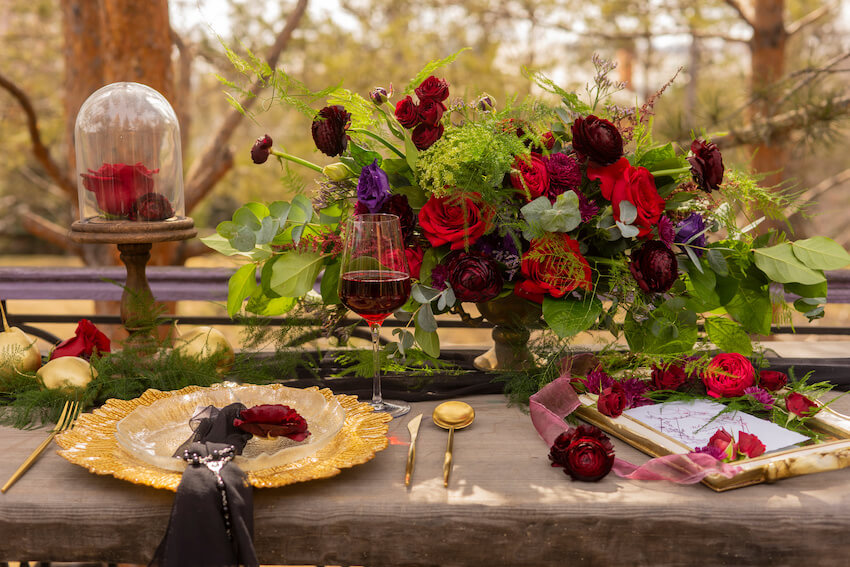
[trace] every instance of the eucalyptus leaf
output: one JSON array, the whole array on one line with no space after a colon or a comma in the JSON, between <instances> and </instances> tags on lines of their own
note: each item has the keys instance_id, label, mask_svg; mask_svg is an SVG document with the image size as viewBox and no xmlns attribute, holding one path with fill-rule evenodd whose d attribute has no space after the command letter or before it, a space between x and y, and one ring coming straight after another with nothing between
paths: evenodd
<instances>
[{"instance_id":1,"label":"eucalyptus leaf","mask_svg":"<svg viewBox=\"0 0 850 567\"><path fill-rule=\"evenodd\" d=\"M440 343L438 333L435 331L429 333L417 326L414 331L416 342L426 354L435 358L440 356Z\"/></svg>"},{"instance_id":2,"label":"eucalyptus leaf","mask_svg":"<svg viewBox=\"0 0 850 567\"><path fill-rule=\"evenodd\" d=\"M626 225L619 221L616 221L616 226L621 234L625 238L633 238L638 236L640 232L639 228L632 225Z\"/></svg>"},{"instance_id":3,"label":"eucalyptus leaf","mask_svg":"<svg viewBox=\"0 0 850 567\"><path fill-rule=\"evenodd\" d=\"M421 329L426 332L433 332L437 330L438 326L432 310L430 303L425 303L420 308L416 317L416 327Z\"/></svg>"},{"instance_id":4,"label":"eucalyptus leaf","mask_svg":"<svg viewBox=\"0 0 850 567\"><path fill-rule=\"evenodd\" d=\"M619 204L620 216L620 222L627 225L631 225L635 221L637 217L637 207L628 200L621 200Z\"/></svg>"},{"instance_id":5,"label":"eucalyptus leaf","mask_svg":"<svg viewBox=\"0 0 850 567\"><path fill-rule=\"evenodd\" d=\"M260 230L261 224L258 216L247 204L237 209L234 213L232 222L241 227L245 227L252 231Z\"/></svg>"}]
</instances>

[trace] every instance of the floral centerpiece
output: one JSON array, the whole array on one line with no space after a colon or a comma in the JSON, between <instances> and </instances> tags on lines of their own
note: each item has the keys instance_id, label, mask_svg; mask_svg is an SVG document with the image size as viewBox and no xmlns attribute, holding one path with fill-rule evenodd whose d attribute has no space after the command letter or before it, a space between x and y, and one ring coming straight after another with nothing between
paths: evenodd
<instances>
[{"instance_id":1,"label":"floral centerpiece","mask_svg":"<svg viewBox=\"0 0 850 567\"><path fill-rule=\"evenodd\" d=\"M625 338L631 351L660 355L691 354L700 342L711 342L722 351L750 355L753 351L750 335L769 335L773 320L799 310L811 320L822 316L826 295L825 271L850 264L850 254L824 236L791 242L783 232L756 230L763 218L777 218L794 203L791 194L760 187L752 176L725 168L719 148L704 135L682 144L653 140L652 107L660 92L642 107L625 108L612 104L610 96L616 87L606 76L614 66L595 57L596 74L585 101L538 73L527 74L548 97L501 105L486 93L471 101L453 97L452 87L435 72L455 56L429 64L399 93L376 87L367 98L338 87L314 94L289 76L241 61L240 69L262 77L276 88L276 97L308 112L316 148L340 161L323 168L276 148L270 135L259 138L250 153L256 164L274 156L286 167L293 163L322 172L318 194L311 200L299 194L291 202L247 203L204 242L227 255L241 254L250 260L230 280L228 309L232 315L244 308L263 315L282 314L306 300L321 304L330 315L343 313L337 294L340 219L366 212L390 212L400 217L413 284L412 298L397 315L409 323L397 330L389 352L403 355L415 347L434 357L440 353L435 315L448 312L464 313L464 302L486 307L511 298L511 313L529 308L558 343L590 328L605 329ZM327 100L318 111L302 102L308 96ZM312 292L320 276L320 299Z\"/></svg>"}]
</instances>

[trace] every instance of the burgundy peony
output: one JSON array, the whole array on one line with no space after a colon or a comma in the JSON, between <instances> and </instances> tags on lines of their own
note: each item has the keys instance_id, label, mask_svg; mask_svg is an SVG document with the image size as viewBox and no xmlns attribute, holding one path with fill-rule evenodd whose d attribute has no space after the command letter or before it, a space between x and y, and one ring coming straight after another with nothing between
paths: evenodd
<instances>
[{"instance_id":1,"label":"burgundy peony","mask_svg":"<svg viewBox=\"0 0 850 567\"><path fill-rule=\"evenodd\" d=\"M152 192L140 196L133 205L132 209L129 215L130 220L141 221L159 221L167 219L173 216L175 212L169 200L163 194Z\"/></svg>"},{"instance_id":2,"label":"burgundy peony","mask_svg":"<svg viewBox=\"0 0 850 567\"><path fill-rule=\"evenodd\" d=\"M694 180L702 190L708 193L719 188L719 186L723 179L724 167L722 160L722 156L717 146L713 143L697 139L692 142L691 147L692 156L688 157L687 159L691 166L691 173Z\"/></svg>"},{"instance_id":3,"label":"burgundy peony","mask_svg":"<svg viewBox=\"0 0 850 567\"><path fill-rule=\"evenodd\" d=\"M477 239L490 230L493 213L492 209L486 205L482 206L479 196L474 195L462 198L442 197L431 197L422 208L419 213L419 222L426 237L433 247L437 247L449 243L452 250L458 250L473 245Z\"/></svg>"},{"instance_id":4,"label":"burgundy peony","mask_svg":"<svg viewBox=\"0 0 850 567\"><path fill-rule=\"evenodd\" d=\"M98 329L93 323L86 319L81 319L78 323L74 337L65 340L59 343L53 350L50 355L50 360L66 356L79 357L88 360L95 354L111 353L111 346L110 339Z\"/></svg>"},{"instance_id":5,"label":"burgundy peony","mask_svg":"<svg viewBox=\"0 0 850 567\"><path fill-rule=\"evenodd\" d=\"M549 191L550 185L549 176L547 172L547 167L541 155L536 153L532 153L529 155L522 155L516 156L510 173L511 185L522 195L525 200L529 202L543 195L547 195Z\"/></svg>"},{"instance_id":6,"label":"burgundy peony","mask_svg":"<svg viewBox=\"0 0 850 567\"><path fill-rule=\"evenodd\" d=\"M438 126L440 123L446 108L442 103L434 100L427 99L420 102L419 107L419 116L422 123L434 127Z\"/></svg>"},{"instance_id":7,"label":"burgundy peony","mask_svg":"<svg viewBox=\"0 0 850 567\"><path fill-rule=\"evenodd\" d=\"M444 80L433 76L428 76L414 91L420 101L431 100L438 102L445 101L449 95L448 83Z\"/></svg>"},{"instance_id":8,"label":"burgundy peony","mask_svg":"<svg viewBox=\"0 0 850 567\"><path fill-rule=\"evenodd\" d=\"M265 163L268 159L273 142L269 135L266 134L262 137L257 139L251 149L251 155L252 161L256 164L260 164Z\"/></svg>"},{"instance_id":9,"label":"burgundy peony","mask_svg":"<svg viewBox=\"0 0 850 567\"><path fill-rule=\"evenodd\" d=\"M97 171L91 170L87 173L81 174L83 186L95 194L97 205L105 214L115 216L126 216L131 213L133 205L139 197L154 190L154 181L153 177L159 170L149 170L141 163L130 165L119 163L114 164L104 163Z\"/></svg>"},{"instance_id":10,"label":"burgundy peony","mask_svg":"<svg viewBox=\"0 0 850 567\"><path fill-rule=\"evenodd\" d=\"M621 134L615 125L607 120L590 115L585 118L578 117L571 126L573 148L579 156L582 161L586 158L593 164L600 166L612 165L623 156L623 142Z\"/></svg>"},{"instance_id":11,"label":"burgundy peony","mask_svg":"<svg viewBox=\"0 0 850 567\"><path fill-rule=\"evenodd\" d=\"M587 171L587 177L592 180L599 180L603 197L612 203L615 220L623 222L621 203L625 201L631 203L637 210L636 219L631 223L639 229L639 237L645 237L649 235L661 216L665 209L665 200L659 196L652 173L643 167L632 167L626 158L622 158L614 164L604 167L598 167L588 166Z\"/></svg>"},{"instance_id":12,"label":"burgundy peony","mask_svg":"<svg viewBox=\"0 0 850 567\"><path fill-rule=\"evenodd\" d=\"M759 378L758 382L761 387L769 391L776 391L784 387L788 381L788 377L784 372L769 370L764 370L759 373Z\"/></svg>"},{"instance_id":13,"label":"burgundy peony","mask_svg":"<svg viewBox=\"0 0 850 567\"><path fill-rule=\"evenodd\" d=\"M675 255L667 245L660 241L648 241L633 251L630 257L629 266L630 271L642 290L648 293L662 293L668 291L678 277L678 265Z\"/></svg>"},{"instance_id":14,"label":"burgundy peony","mask_svg":"<svg viewBox=\"0 0 850 567\"><path fill-rule=\"evenodd\" d=\"M652 389L657 390L676 390L683 386L689 382L689 377L684 367L673 363L660 366L653 365L651 375Z\"/></svg>"},{"instance_id":15,"label":"burgundy peony","mask_svg":"<svg viewBox=\"0 0 850 567\"><path fill-rule=\"evenodd\" d=\"M597 481L605 477L610 471L614 463L614 448L609 438L597 428L589 425L581 425L559 435L550 450L549 457L554 467L563 467L565 471L573 480L590 481Z\"/></svg>"},{"instance_id":16,"label":"burgundy peony","mask_svg":"<svg viewBox=\"0 0 850 567\"><path fill-rule=\"evenodd\" d=\"M463 302L486 302L498 296L502 289L503 281L496 264L488 258L482 256L460 252L455 255L447 264L448 272L448 280L451 285L457 299Z\"/></svg>"},{"instance_id":17,"label":"burgundy peony","mask_svg":"<svg viewBox=\"0 0 850 567\"><path fill-rule=\"evenodd\" d=\"M531 241L529 249L522 255L521 272L526 279L516 284L514 292L518 295L542 304L544 294L559 298L578 288L590 290L592 286L592 272L587 260L580 254L578 242L565 233L550 233L542 237Z\"/></svg>"},{"instance_id":18,"label":"burgundy peony","mask_svg":"<svg viewBox=\"0 0 850 567\"><path fill-rule=\"evenodd\" d=\"M419 109L417 104L413 101L412 97L408 95L396 103L395 112L395 116L399 123L405 128L414 128L420 121Z\"/></svg>"},{"instance_id":19,"label":"burgundy peony","mask_svg":"<svg viewBox=\"0 0 850 567\"><path fill-rule=\"evenodd\" d=\"M423 151L432 146L437 140L441 138L444 132L444 127L441 123L434 127L425 123L421 123L415 127L411 134L411 139L418 150Z\"/></svg>"},{"instance_id":20,"label":"burgundy peony","mask_svg":"<svg viewBox=\"0 0 850 567\"><path fill-rule=\"evenodd\" d=\"M753 385L755 381L755 370L749 360L741 354L735 353L721 353L714 357L703 372L702 379L706 387L708 395L715 398L721 398L738 397L744 395L745 389Z\"/></svg>"},{"instance_id":21,"label":"burgundy peony","mask_svg":"<svg viewBox=\"0 0 850 567\"><path fill-rule=\"evenodd\" d=\"M786 407L789 412L801 417L810 417L819 411L819 408L817 404L805 396L797 392L791 392L786 398Z\"/></svg>"},{"instance_id":22,"label":"burgundy peony","mask_svg":"<svg viewBox=\"0 0 850 567\"><path fill-rule=\"evenodd\" d=\"M278 404L263 404L242 410L237 418L232 422L235 427L259 437L286 437L295 441L300 442L307 438L310 434L306 420L295 410L286 405Z\"/></svg>"},{"instance_id":23,"label":"burgundy peony","mask_svg":"<svg viewBox=\"0 0 850 567\"><path fill-rule=\"evenodd\" d=\"M622 385L618 382L614 382L608 387L602 390L599 395L597 402L597 410L604 415L614 418L620 416L624 410L628 406L626 393Z\"/></svg>"},{"instance_id":24,"label":"burgundy peony","mask_svg":"<svg viewBox=\"0 0 850 567\"><path fill-rule=\"evenodd\" d=\"M348 141L347 129L350 122L351 116L341 104L322 108L312 123L311 130L313 139L316 146L320 151L331 157L339 155L346 149Z\"/></svg>"}]
</instances>

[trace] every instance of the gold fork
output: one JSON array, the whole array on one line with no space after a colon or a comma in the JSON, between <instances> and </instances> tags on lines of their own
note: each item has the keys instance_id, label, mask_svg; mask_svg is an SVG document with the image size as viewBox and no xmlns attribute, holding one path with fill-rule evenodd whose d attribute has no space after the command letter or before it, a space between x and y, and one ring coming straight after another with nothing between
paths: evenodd
<instances>
[{"instance_id":1,"label":"gold fork","mask_svg":"<svg viewBox=\"0 0 850 567\"><path fill-rule=\"evenodd\" d=\"M61 432L72 428L81 408L79 401L66 401L58 421L56 425L49 435L33 452L22 464L0 490L0 493L5 493L30 467L38 457L47 447L56 435Z\"/></svg>"}]
</instances>

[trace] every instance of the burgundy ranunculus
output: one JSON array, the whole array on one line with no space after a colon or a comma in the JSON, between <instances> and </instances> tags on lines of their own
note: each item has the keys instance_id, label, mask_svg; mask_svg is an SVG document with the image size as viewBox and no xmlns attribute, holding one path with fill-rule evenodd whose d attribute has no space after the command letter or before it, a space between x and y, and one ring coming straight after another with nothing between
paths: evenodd
<instances>
[{"instance_id":1,"label":"burgundy ranunculus","mask_svg":"<svg viewBox=\"0 0 850 567\"><path fill-rule=\"evenodd\" d=\"M439 125L446 109L443 103L428 99L420 101L419 108L419 115L422 123L430 126L435 127Z\"/></svg>"},{"instance_id":2,"label":"burgundy ranunculus","mask_svg":"<svg viewBox=\"0 0 850 567\"><path fill-rule=\"evenodd\" d=\"M119 163L114 164L104 163L97 171L91 170L87 173L81 174L83 186L95 194L97 205L105 214L115 216L125 216L129 215L136 200L141 196L154 190L154 182L153 175L158 173L159 169L149 170L141 163L130 165Z\"/></svg>"},{"instance_id":3,"label":"burgundy ranunculus","mask_svg":"<svg viewBox=\"0 0 850 567\"><path fill-rule=\"evenodd\" d=\"M678 277L678 266L675 255L667 245L660 241L648 241L632 252L629 263L629 268L633 276L642 290L649 293L662 293L668 291Z\"/></svg>"},{"instance_id":4,"label":"burgundy ranunculus","mask_svg":"<svg viewBox=\"0 0 850 567\"><path fill-rule=\"evenodd\" d=\"M266 162L270 154L270 150L273 144L273 141L268 134L267 134L262 137L257 139L253 145L251 151L251 155L252 161L256 164L261 164Z\"/></svg>"},{"instance_id":5,"label":"burgundy ranunculus","mask_svg":"<svg viewBox=\"0 0 850 567\"><path fill-rule=\"evenodd\" d=\"M456 297L459 301L480 303L488 301L498 296L502 289L503 281L496 264L488 258L463 252L456 253L447 264L448 272L448 280L451 285Z\"/></svg>"},{"instance_id":6,"label":"burgundy ranunculus","mask_svg":"<svg viewBox=\"0 0 850 567\"><path fill-rule=\"evenodd\" d=\"M529 155L519 155L515 157L510 174L511 184L523 197L525 200L529 202L543 195L547 195L550 187L550 183L546 165L541 155L536 153L532 153Z\"/></svg>"},{"instance_id":7,"label":"burgundy ranunculus","mask_svg":"<svg viewBox=\"0 0 850 567\"><path fill-rule=\"evenodd\" d=\"M758 384L767 391L776 391L784 387L788 381L788 377L784 372L769 370L764 370L759 373Z\"/></svg>"},{"instance_id":8,"label":"burgundy ranunculus","mask_svg":"<svg viewBox=\"0 0 850 567\"><path fill-rule=\"evenodd\" d=\"M673 363L660 366L653 365L651 374L652 386L653 390L675 390L688 383L689 377L684 367Z\"/></svg>"},{"instance_id":9,"label":"burgundy ranunculus","mask_svg":"<svg viewBox=\"0 0 850 567\"><path fill-rule=\"evenodd\" d=\"M557 153L544 158L545 165L549 180L549 190L547 195L552 203L557 196L568 190L578 190L581 183L581 170L579 165L572 157L561 153Z\"/></svg>"},{"instance_id":10,"label":"burgundy ranunculus","mask_svg":"<svg viewBox=\"0 0 850 567\"><path fill-rule=\"evenodd\" d=\"M420 101L431 100L438 102L445 101L449 95L448 83L444 80L433 76L428 76L414 91Z\"/></svg>"},{"instance_id":11,"label":"burgundy ranunculus","mask_svg":"<svg viewBox=\"0 0 850 567\"><path fill-rule=\"evenodd\" d=\"M554 467L563 467L565 471L573 480L590 481L597 481L605 477L610 471L614 463L614 448L609 438L597 428L589 425L581 425L559 435L550 450L549 457Z\"/></svg>"},{"instance_id":12,"label":"burgundy ranunculus","mask_svg":"<svg viewBox=\"0 0 850 567\"><path fill-rule=\"evenodd\" d=\"M98 329L93 323L86 319L81 319L75 331L75 336L59 343L53 350L50 355L50 360L62 357L69 356L82 358L89 360L94 353L102 354L111 352L111 346L110 339Z\"/></svg>"},{"instance_id":13,"label":"burgundy ranunculus","mask_svg":"<svg viewBox=\"0 0 850 567\"><path fill-rule=\"evenodd\" d=\"M600 393L597 402L597 410L604 415L614 418L619 417L627 406L627 398L626 393L622 385L618 382L615 382L610 386L604 389Z\"/></svg>"},{"instance_id":14,"label":"burgundy ranunculus","mask_svg":"<svg viewBox=\"0 0 850 567\"><path fill-rule=\"evenodd\" d=\"M436 126L432 126L424 123L421 123L415 127L411 134L411 139L416 147L419 151L424 151L433 145L443 135L444 127L441 123Z\"/></svg>"},{"instance_id":15,"label":"burgundy ranunculus","mask_svg":"<svg viewBox=\"0 0 850 567\"><path fill-rule=\"evenodd\" d=\"M235 427L259 437L278 437L283 436L298 442L302 441L307 438L310 434L306 420L295 410L286 405L280 404L263 404L242 410L239 415L232 423Z\"/></svg>"},{"instance_id":16,"label":"burgundy ranunculus","mask_svg":"<svg viewBox=\"0 0 850 567\"><path fill-rule=\"evenodd\" d=\"M491 221L494 213L492 208L480 201L480 197L475 193L474 197L468 196L463 198L437 197L432 196L419 211L419 223L426 237L433 247L438 247L446 244L450 245L451 250L459 250L472 245L491 228Z\"/></svg>"},{"instance_id":17,"label":"burgundy ranunculus","mask_svg":"<svg viewBox=\"0 0 850 567\"><path fill-rule=\"evenodd\" d=\"M409 95L398 101L396 105L394 114L399 123L405 128L413 128L419 124L420 118L418 105L413 100Z\"/></svg>"},{"instance_id":18,"label":"burgundy ranunculus","mask_svg":"<svg viewBox=\"0 0 850 567\"><path fill-rule=\"evenodd\" d=\"M742 355L737 353L722 353L715 356L710 362L702 375L702 380L706 387L708 395L715 398L721 398L738 397L744 395L745 389L753 385L755 381L755 370L750 361Z\"/></svg>"},{"instance_id":19,"label":"burgundy ranunculus","mask_svg":"<svg viewBox=\"0 0 850 567\"><path fill-rule=\"evenodd\" d=\"M805 396L797 392L791 392L786 398L786 407L789 412L801 417L810 417L819 411L819 408L817 404Z\"/></svg>"},{"instance_id":20,"label":"burgundy ranunculus","mask_svg":"<svg viewBox=\"0 0 850 567\"><path fill-rule=\"evenodd\" d=\"M607 120L590 115L585 118L578 117L571 126L573 148L582 160L586 158L596 165L601 166L613 164L623 156L623 142L621 134L615 125Z\"/></svg>"},{"instance_id":21,"label":"burgundy ranunculus","mask_svg":"<svg viewBox=\"0 0 850 567\"><path fill-rule=\"evenodd\" d=\"M167 219L174 215L174 210L170 201L163 195L159 193L152 192L140 196L133 205L132 209L129 215L130 220L141 221L159 221Z\"/></svg>"},{"instance_id":22,"label":"burgundy ranunculus","mask_svg":"<svg viewBox=\"0 0 850 567\"><path fill-rule=\"evenodd\" d=\"M332 157L342 154L347 147L348 139L347 130L351 117L350 113L341 105L333 105L321 109L311 125L312 137L317 148L325 154Z\"/></svg>"},{"instance_id":23,"label":"burgundy ranunculus","mask_svg":"<svg viewBox=\"0 0 850 567\"><path fill-rule=\"evenodd\" d=\"M724 167L722 160L722 156L717 146L713 143L697 139L692 142L691 147L691 151L693 155L688 157L687 159L691 166L691 173L695 181L702 190L708 193L719 188L719 186L723 179Z\"/></svg>"}]
</instances>

